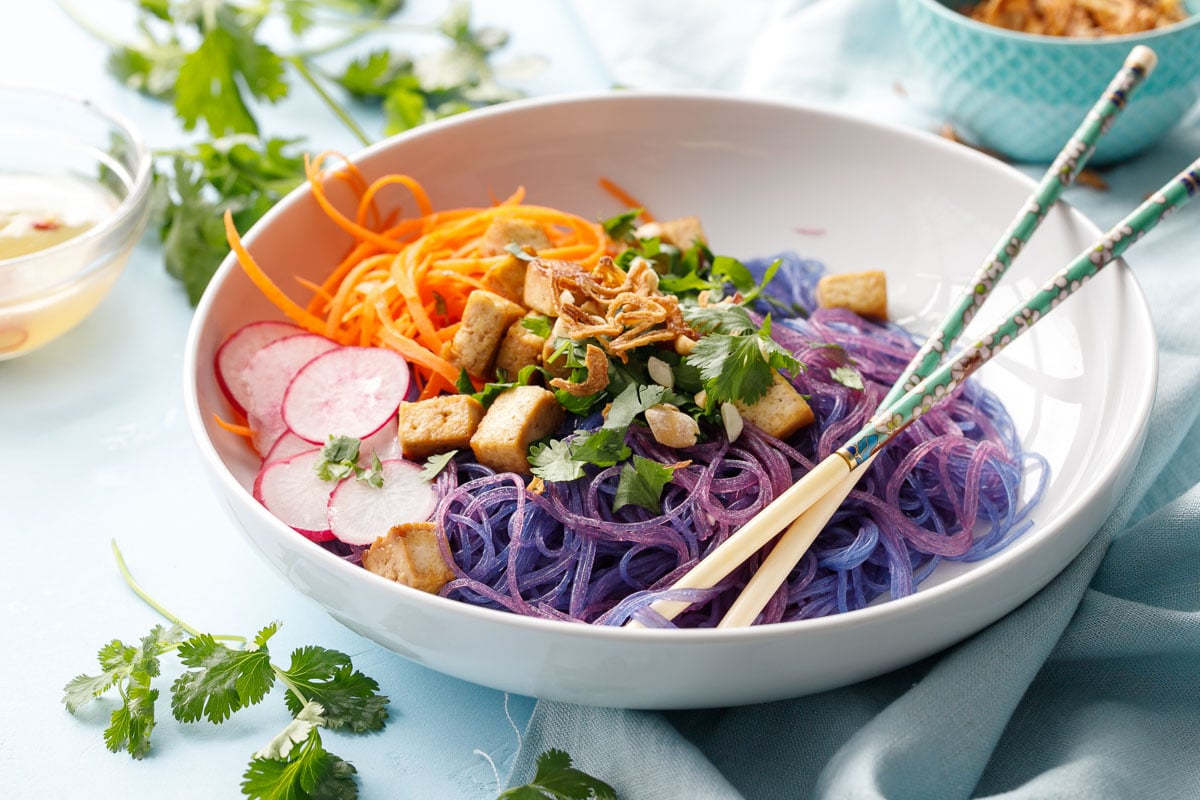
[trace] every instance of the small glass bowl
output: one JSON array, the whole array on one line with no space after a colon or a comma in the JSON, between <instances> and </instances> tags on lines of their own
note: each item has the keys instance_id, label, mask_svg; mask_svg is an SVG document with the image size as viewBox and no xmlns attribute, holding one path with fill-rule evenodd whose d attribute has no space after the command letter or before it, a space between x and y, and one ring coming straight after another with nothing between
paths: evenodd
<instances>
[{"instance_id":1,"label":"small glass bowl","mask_svg":"<svg viewBox=\"0 0 1200 800\"><path fill-rule=\"evenodd\" d=\"M147 223L151 198L152 158L140 134L129 122L83 98L38 88L0 84L0 175L16 181L51 181L59 186L73 181L83 190L111 196L111 209L85 231L53 246L25 255L0 259L0 360L11 359L31 351L59 337L83 320L101 301L120 274Z\"/></svg>"}]
</instances>

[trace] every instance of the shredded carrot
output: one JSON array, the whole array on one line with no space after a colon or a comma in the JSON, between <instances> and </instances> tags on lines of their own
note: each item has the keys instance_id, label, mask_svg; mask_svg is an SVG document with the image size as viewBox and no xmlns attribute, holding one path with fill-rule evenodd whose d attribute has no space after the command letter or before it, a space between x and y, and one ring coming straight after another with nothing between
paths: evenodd
<instances>
[{"instance_id":1,"label":"shredded carrot","mask_svg":"<svg viewBox=\"0 0 1200 800\"><path fill-rule=\"evenodd\" d=\"M422 184L408 175L388 175L372 181L335 153L322 153L305 162L313 198L331 222L330 231L342 231L351 238L344 256L330 264L322 279L295 278L309 294L301 304L287 295L268 275L243 244L229 214L224 221L229 242L247 276L272 303L304 329L346 345L388 347L402 354L412 365L424 397L455 389L460 370L442 353L461 325L462 314L471 292L487 287L486 273L512 257L498 248L491 227L511 220L540 226L553 244L542 252L545 257L573 260L590 270L615 248L598 223L549 207L527 204L523 187L485 207L435 210ZM399 204L385 188L403 186L416 206L401 216ZM602 185L632 205L637 202L606 180ZM352 195L351 205L342 197L348 189ZM336 169L325 165L338 159Z\"/></svg>"},{"instance_id":2,"label":"shredded carrot","mask_svg":"<svg viewBox=\"0 0 1200 800\"><path fill-rule=\"evenodd\" d=\"M238 425L224 421L218 414L213 413L213 419L222 428L231 433L248 438L251 436L251 430L248 426Z\"/></svg>"},{"instance_id":3,"label":"shredded carrot","mask_svg":"<svg viewBox=\"0 0 1200 800\"><path fill-rule=\"evenodd\" d=\"M645 223L651 223L656 221L654 217L647 209L645 205L641 203L633 196L617 184L606 178L599 178L599 185L607 192L630 209L636 208L642 210L638 217Z\"/></svg>"}]
</instances>

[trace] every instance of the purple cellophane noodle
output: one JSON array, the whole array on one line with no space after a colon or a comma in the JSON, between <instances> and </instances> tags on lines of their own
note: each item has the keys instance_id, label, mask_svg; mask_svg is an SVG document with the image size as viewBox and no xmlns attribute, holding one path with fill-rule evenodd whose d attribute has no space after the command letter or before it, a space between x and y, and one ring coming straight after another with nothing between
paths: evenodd
<instances>
[{"instance_id":1,"label":"purple cellophane noodle","mask_svg":"<svg viewBox=\"0 0 1200 800\"><path fill-rule=\"evenodd\" d=\"M671 584L863 425L916 350L914 339L897 325L872 323L844 310L820 309L808 317L789 317L789 309L812 309L821 264L784 254L778 276L767 289L776 301L756 308L774 315L773 336L807 366L792 382L811 402L817 421L784 443L748 425L732 445L716 430L709 441L679 452L659 445L644 426L632 426L626 441L634 453L667 464L690 460L666 487L659 516L634 505L611 511L620 468L594 469L576 482L547 483L544 495L531 494L522 476L496 473L459 455L438 478L439 503L434 518L443 531L457 575L441 592L460 601L545 618L618 626L634 616L646 626L711 627L719 621L762 558L756 555L711 590L668 590ZM1048 471L1041 457L1023 453L1012 421L997 397L971 381L883 449L869 471L757 619L756 624L805 619L862 608L877 598L909 596L942 560L973 561L997 552L1033 525L1028 514L1043 490ZM660 599L689 600L693 606L670 622L647 606ZM833 377L833 370L850 364L863 378L865 390L848 388ZM1032 462L1038 482L1022 501L1022 477ZM576 421L579 431L600 425L597 419ZM770 261L748 262L759 277Z\"/></svg>"}]
</instances>

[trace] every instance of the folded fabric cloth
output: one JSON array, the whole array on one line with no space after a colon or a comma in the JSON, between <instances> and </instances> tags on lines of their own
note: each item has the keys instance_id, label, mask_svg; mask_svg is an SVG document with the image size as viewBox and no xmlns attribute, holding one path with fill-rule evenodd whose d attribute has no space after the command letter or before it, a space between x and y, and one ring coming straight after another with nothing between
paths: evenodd
<instances>
[{"instance_id":1,"label":"folded fabric cloth","mask_svg":"<svg viewBox=\"0 0 1200 800\"><path fill-rule=\"evenodd\" d=\"M667 713L588 708L545 701L536 706L512 773L513 784L530 780L536 755L551 746L570 751L579 767L611 783L623 800L670 798L1165 798L1200 798L1200 404L1195 401L1200 385L1200 272L1195 269L1200 227L1194 220L1165 226L1139 247L1130 262L1150 301L1160 340L1160 381L1147 442L1133 480L1113 514L1082 554L1045 589L1009 616L949 651L888 675L823 694L756 706ZM932 131L942 122L909 60L892 0L712 1L576 0L576 7L616 83L637 88L713 88L810 102ZM1065 198L1106 228L1200 152L1200 115L1193 114L1154 151L1104 173L1110 190L1071 188Z\"/></svg>"}]
</instances>

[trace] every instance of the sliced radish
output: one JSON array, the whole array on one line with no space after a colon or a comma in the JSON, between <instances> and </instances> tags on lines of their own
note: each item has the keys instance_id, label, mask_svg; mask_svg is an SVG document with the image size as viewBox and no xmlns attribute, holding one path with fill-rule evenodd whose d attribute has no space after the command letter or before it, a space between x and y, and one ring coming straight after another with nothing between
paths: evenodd
<instances>
[{"instance_id":1,"label":"sliced radish","mask_svg":"<svg viewBox=\"0 0 1200 800\"><path fill-rule=\"evenodd\" d=\"M312 448L288 458L265 463L258 474L254 486L254 496L279 519L313 541L327 541L334 538L328 526L328 511L329 499L337 484L318 478L315 467L321 456L321 448Z\"/></svg>"},{"instance_id":2,"label":"sliced radish","mask_svg":"<svg viewBox=\"0 0 1200 800\"><path fill-rule=\"evenodd\" d=\"M264 463L282 460L306 451L313 450L314 444L297 436L290 431L286 431L274 444L263 458Z\"/></svg>"},{"instance_id":3,"label":"sliced radish","mask_svg":"<svg viewBox=\"0 0 1200 800\"><path fill-rule=\"evenodd\" d=\"M360 448L360 464L369 465L371 453L375 453L381 461L400 458L401 452L398 436L398 427L397 420L394 415L377 431L367 438L362 440Z\"/></svg>"},{"instance_id":4,"label":"sliced radish","mask_svg":"<svg viewBox=\"0 0 1200 800\"><path fill-rule=\"evenodd\" d=\"M314 334L299 334L278 339L265 345L251 359L242 373L247 390L246 413L251 431L252 444L259 453L267 453L288 429L280 410L288 386L301 368L315 357L339 347L335 342Z\"/></svg>"},{"instance_id":5,"label":"sliced radish","mask_svg":"<svg viewBox=\"0 0 1200 800\"><path fill-rule=\"evenodd\" d=\"M331 435L363 439L380 430L395 413L410 387L411 375L407 362L396 352L384 348L340 347L313 359L300 370L287 388L282 405L282 416L286 426L302 438L315 443L322 443Z\"/></svg>"},{"instance_id":6,"label":"sliced radish","mask_svg":"<svg viewBox=\"0 0 1200 800\"><path fill-rule=\"evenodd\" d=\"M398 523L426 521L435 509L437 498L433 485L421 477L422 466L403 459L393 459L382 462L383 488L376 488L358 479L348 479L339 484L328 499L328 522L333 535L343 542L355 545L369 545Z\"/></svg>"},{"instance_id":7,"label":"sliced radish","mask_svg":"<svg viewBox=\"0 0 1200 800\"><path fill-rule=\"evenodd\" d=\"M260 321L246 324L229 336L216 352L214 359L214 369L218 384L236 410L241 413L246 413L248 392L243 376L243 372L255 355L266 345L273 341L302 332L300 328L292 323L272 321Z\"/></svg>"}]
</instances>

